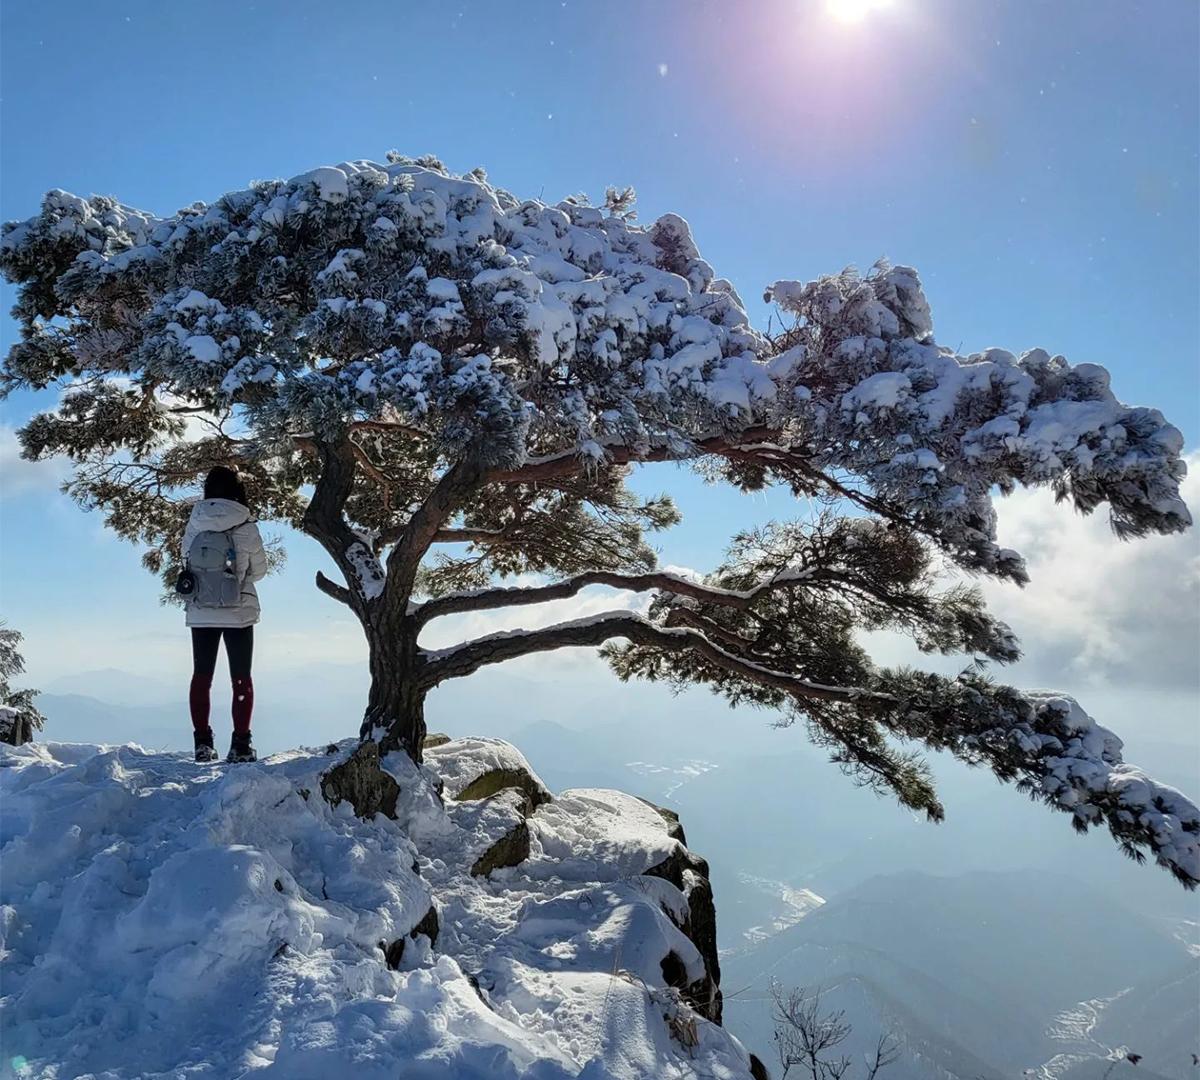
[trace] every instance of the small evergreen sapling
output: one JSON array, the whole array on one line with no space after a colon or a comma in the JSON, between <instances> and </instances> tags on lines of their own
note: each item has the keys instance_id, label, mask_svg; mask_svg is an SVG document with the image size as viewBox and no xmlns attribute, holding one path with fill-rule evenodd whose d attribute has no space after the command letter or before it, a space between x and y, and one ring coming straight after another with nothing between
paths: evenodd
<instances>
[{"instance_id":1,"label":"small evergreen sapling","mask_svg":"<svg viewBox=\"0 0 1200 1080\"><path fill-rule=\"evenodd\" d=\"M58 407L35 416L20 432L27 457L70 456L76 467L66 490L144 550L144 564L170 581L178 567L183 497L212 464L238 464L261 518L290 523L322 544L342 580L318 574L317 587L358 617L370 648L371 686L361 736L420 759L426 695L440 684L508 659L570 646L602 646L618 675L694 684L803 722L842 768L937 820L943 812L916 746L948 751L1070 814L1077 828L1105 825L1130 856L1150 854L1189 888L1200 882L1200 814L1189 800L1122 762L1120 741L1064 694L1027 694L972 673L956 678L877 666L859 643L858 630L889 628L909 633L923 649L1009 663L1020 655L1015 635L986 611L978 590L946 583L945 568L1024 583L1024 561L997 537L993 493L1044 485L1085 514L1104 505L1120 538L1183 531L1192 520L1180 498L1182 436L1156 409L1126 407L1111 393L1106 370L1039 351L959 355L935 343L928 305L914 270L886 265L768 287L787 324L776 336L752 328L736 290L701 258L686 222L673 213L636 225L632 190L609 190L603 206L523 200L490 184L482 170L455 177L436 159L389 156L387 163L354 162L260 183L160 218L109 199L49 192L38 216L4 226L0 271L19 288L14 312L22 330L0 371L5 391L62 386ZM787 488L817 515L735 534L727 561L703 579L661 571L646 536L679 520L670 497L640 498L625 485L631 467L668 460L744 490ZM428 624L451 614L536 604L598 586L649 593L649 606L429 649L420 642ZM520 575L540 575L544 585L503 585Z\"/></svg>"},{"instance_id":2,"label":"small evergreen sapling","mask_svg":"<svg viewBox=\"0 0 1200 1080\"><path fill-rule=\"evenodd\" d=\"M44 727L45 719L33 703L39 692L33 689L14 689L10 682L25 671L24 660L19 647L23 636L17 631L0 623L0 742L18 746L31 741L35 733Z\"/></svg>"}]
</instances>

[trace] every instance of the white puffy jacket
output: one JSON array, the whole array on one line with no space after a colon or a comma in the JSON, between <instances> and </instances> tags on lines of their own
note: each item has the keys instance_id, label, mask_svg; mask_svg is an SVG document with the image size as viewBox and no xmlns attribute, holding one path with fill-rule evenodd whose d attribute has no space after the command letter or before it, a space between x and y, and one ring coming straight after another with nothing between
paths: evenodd
<instances>
[{"instance_id":1,"label":"white puffy jacket","mask_svg":"<svg viewBox=\"0 0 1200 1080\"><path fill-rule=\"evenodd\" d=\"M203 500L195 504L183 535L182 549L185 559L196 536L203 531L231 532L236 552L236 569L241 582L241 601L238 606L225 608L199 607L189 601L186 612L186 625L190 627L244 627L252 625L259 620L260 606L254 583L266 574L267 564L261 535L247 508L236 501L218 498Z\"/></svg>"}]
</instances>

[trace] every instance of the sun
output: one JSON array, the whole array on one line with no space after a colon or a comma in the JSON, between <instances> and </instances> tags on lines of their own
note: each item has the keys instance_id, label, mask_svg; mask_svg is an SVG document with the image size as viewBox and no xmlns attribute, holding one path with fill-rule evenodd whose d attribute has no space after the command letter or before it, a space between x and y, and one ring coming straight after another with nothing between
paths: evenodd
<instances>
[{"instance_id":1,"label":"sun","mask_svg":"<svg viewBox=\"0 0 1200 1080\"><path fill-rule=\"evenodd\" d=\"M871 13L890 6L892 0L825 0L825 8L834 18L843 23L852 24L861 22Z\"/></svg>"}]
</instances>

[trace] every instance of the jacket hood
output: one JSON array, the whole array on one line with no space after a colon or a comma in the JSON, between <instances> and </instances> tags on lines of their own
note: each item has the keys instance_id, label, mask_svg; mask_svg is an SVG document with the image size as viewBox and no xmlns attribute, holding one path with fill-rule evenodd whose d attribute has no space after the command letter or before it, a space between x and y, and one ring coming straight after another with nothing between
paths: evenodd
<instances>
[{"instance_id":1,"label":"jacket hood","mask_svg":"<svg viewBox=\"0 0 1200 1080\"><path fill-rule=\"evenodd\" d=\"M225 531L236 527L250 520L250 512L248 508L232 500L217 498L202 500L194 505L191 513L190 524L198 531Z\"/></svg>"}]
</instances>

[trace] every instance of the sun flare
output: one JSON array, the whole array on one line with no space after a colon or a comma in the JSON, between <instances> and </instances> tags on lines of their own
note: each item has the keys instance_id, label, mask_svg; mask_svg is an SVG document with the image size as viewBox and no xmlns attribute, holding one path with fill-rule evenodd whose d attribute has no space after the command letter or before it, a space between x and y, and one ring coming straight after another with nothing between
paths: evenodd
<instances>
[{"instance_id":1,"label":"sun flare","mask_svg":"<svg viewBox=\"0 0 1200 1080\"><path fill-rule=\"evenodd\" d=\"M825 5L829 14L842 23L851 24L856 24L861 22L871 13L890 6L892 0L826 0Z\"/></svg>"}]
</instances>

